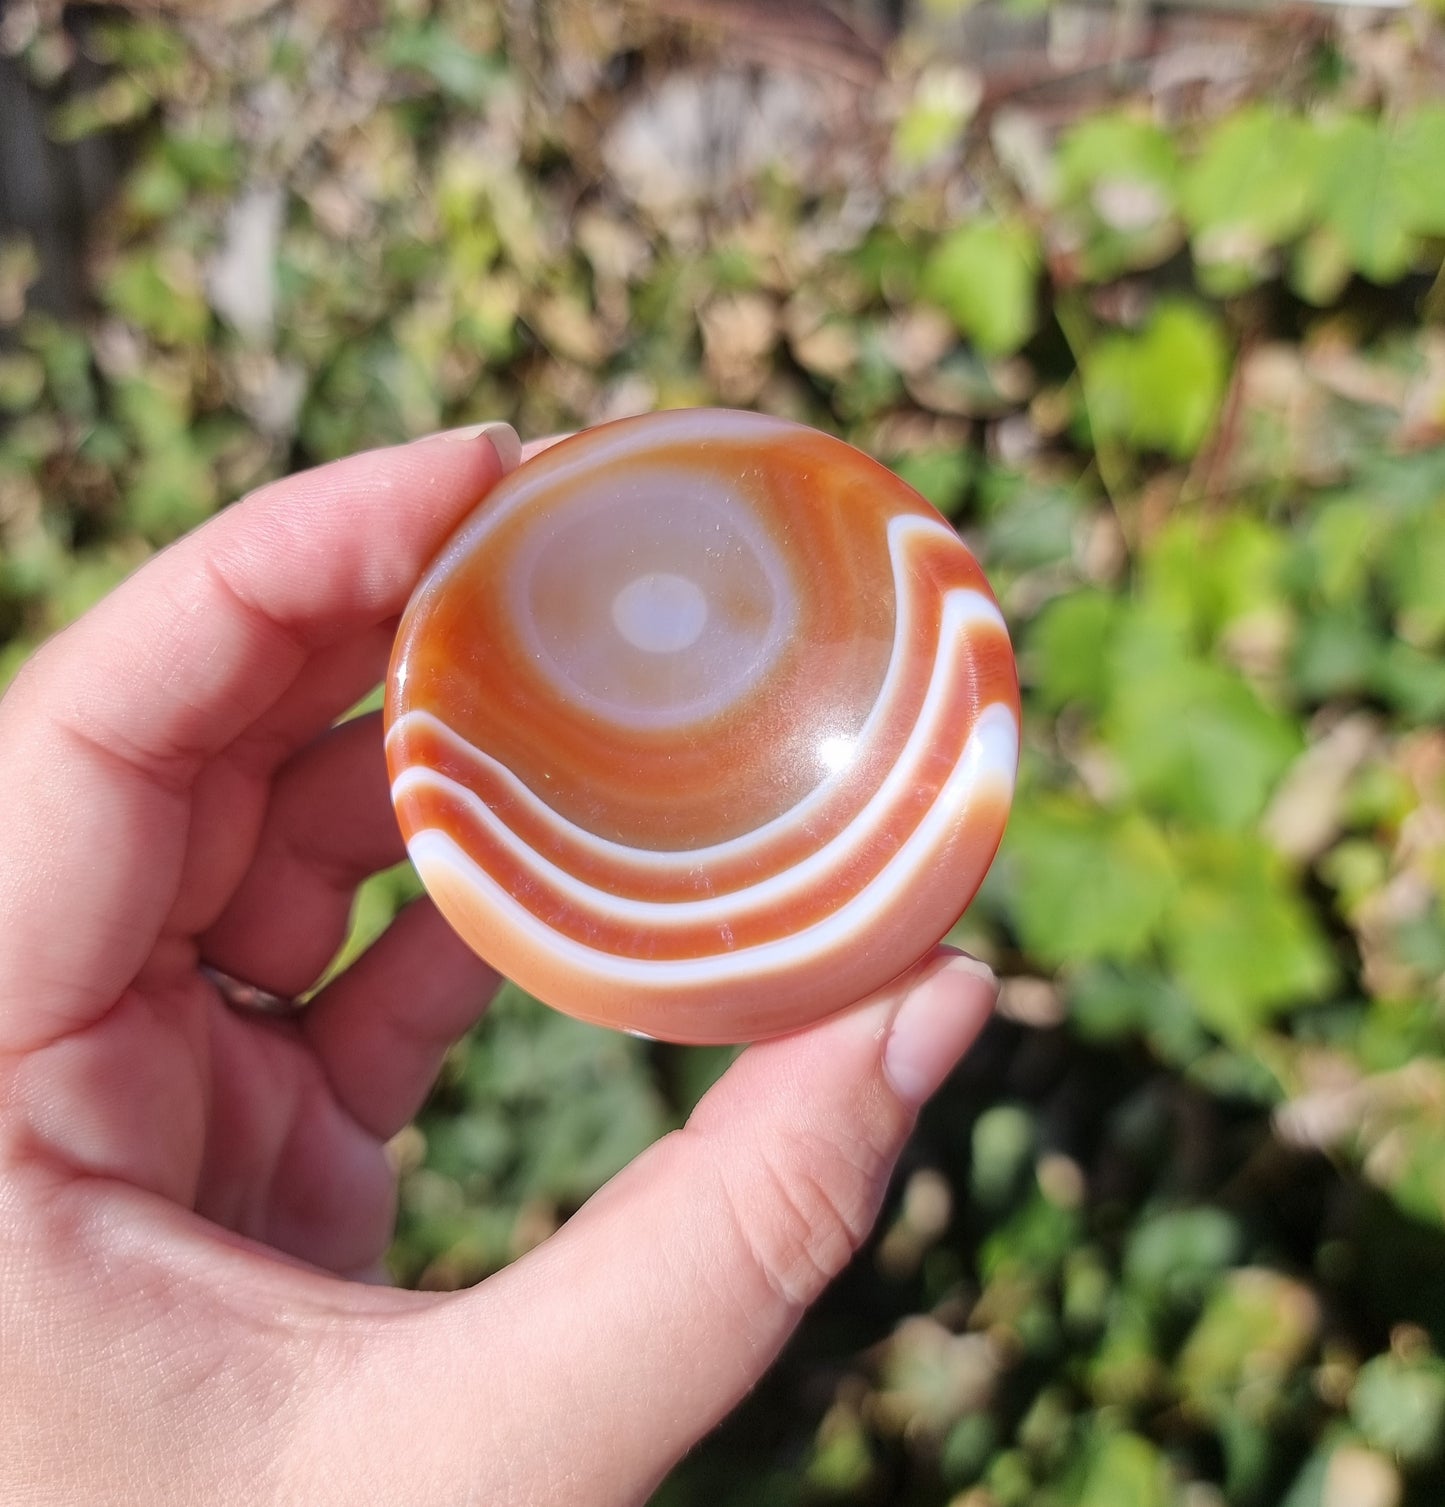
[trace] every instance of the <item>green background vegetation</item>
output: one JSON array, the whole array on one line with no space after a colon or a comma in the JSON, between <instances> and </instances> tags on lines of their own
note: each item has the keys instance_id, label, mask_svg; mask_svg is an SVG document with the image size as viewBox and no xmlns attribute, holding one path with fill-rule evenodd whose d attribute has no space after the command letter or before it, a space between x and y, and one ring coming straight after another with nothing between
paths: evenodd
<instances>
[{"instance_id":1,"label":"green background vegetation","mask_svg":"<svg viewBox=\"0 0 1445 1507\"><path fill-rule=\"evenodd\" d=\"M1027 703L1022 785L1002 857L955 937L1006 975L1001 1017L922 1122L875 1237L753 1400L660 1491L660 1504L950 1503L957 1507L1431 1507L1445 1499L1445 293L1445 36L1429 10L1161 20L1141 47L1124 11L1000 10L992 24L1024 42L1031 74L969 46L982 11L930 0L884 53L792 40L792 70L762 65L767 28L688 23L605 2L519 6L392 0L367 7L212 5L209 18L93 16L76 39L44 5L10 6L2 42L47 95L56 141L114 136L128 165L87 241L82 295L62 314L32 289L45 268L23 232L0 244L0 678L149 554L266 477L450 424L504 415L535 435L653 406L717 402L787 413L841 433L895 466L954 520L990 571L1015 634ZM658 1047L576 1025L510 992L453 1056L421 1121L396 1142L404 1177L397 1278L437 1288L476 1280L544 1236L620 1164L684 1116L730 1054ZM362 893L353 950L415 889L401 870Z\"/></svg>"}]
</instances>

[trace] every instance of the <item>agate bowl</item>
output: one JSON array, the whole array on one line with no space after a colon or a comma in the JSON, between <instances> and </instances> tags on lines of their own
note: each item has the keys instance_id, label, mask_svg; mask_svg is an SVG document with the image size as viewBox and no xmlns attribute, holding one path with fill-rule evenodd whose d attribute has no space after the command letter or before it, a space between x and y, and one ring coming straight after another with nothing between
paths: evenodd
<instances>
[{"instance_id":1,"label":"agate bowl","mask_svg":"<svg viewBox=\"0 0 1445 1507\"><path fill-rule=\"evenodd\" d=\"M725 410L682 410L602 425L549 448L502 481L464 523L423 577L400 625L385 701L387 752L394 803L411 858L430 896L462 937L499 971L556 1008L591 1021L677 1042L738 1042L790 1031L858 1000L897 976L937 944L972 899L998 848L1012 795L1019 743L1018 686L1006 626L980 566L945 519L885 467L834 438L786 421Z\"/></svg>"}]
</instances>

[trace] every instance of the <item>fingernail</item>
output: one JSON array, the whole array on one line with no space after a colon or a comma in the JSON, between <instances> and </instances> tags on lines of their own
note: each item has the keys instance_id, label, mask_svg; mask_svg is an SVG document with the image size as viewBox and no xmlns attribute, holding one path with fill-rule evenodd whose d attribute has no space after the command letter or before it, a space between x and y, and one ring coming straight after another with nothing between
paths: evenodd
<instances>
[{"instance_id":1,"label":"fingernail","mask_svg":"<svg viewBox=\"0 0 1445 1507\"><path fill-rule=\"evenodd\" d=\"M970 955L956 953L911 988L893 1017L884 1049L883 1072L900 1099L911 1108L921 1107L937 1090L979 1034L995 1004L1000 984L989 966Z\"/></svg>"},{"instance_id":2,"label":"fingernail","mask_svg":"<svg viewBox=\"0 0 1445 1507\"><path fill-rule=\"evenodd\" d=\"M503 421L491 421L446 431L431 437L457 443L472 442L482 438L490 440L502 465L503 473L510 473L521 463L522 447L518 434L510 424Z\"/></svg>"}]
</instances>

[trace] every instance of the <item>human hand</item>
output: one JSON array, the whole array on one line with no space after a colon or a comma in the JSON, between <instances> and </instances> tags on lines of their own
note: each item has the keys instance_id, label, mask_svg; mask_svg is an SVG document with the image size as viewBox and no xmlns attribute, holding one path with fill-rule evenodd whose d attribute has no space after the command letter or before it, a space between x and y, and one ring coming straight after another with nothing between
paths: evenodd
<instances>
[{"instance_id":1,"label":"human hand","mask_svg":"<svg viewBox=\"0 0 1445 1507\"><path fill-rule=\"evenodd\" d=\"M942 950L876 998L795 1035L746 1050L680 1130L642 1155L543 1246L469 1293L402 1293L374 1283L393 1225L395 1182L384 1145L415 1113L449 1044L478 1018L497 982L423 899L293 1020L240 1011L224 1002L206 966L290 997L314 984L341 943L356 883L402 858L376 717L332 723L382 677L398 615L428 559L519 455L513 431L495 426L359 456L264 488L163 553L31 659L0 704L0 775L11 802L0 849L0 1494L5 1503L166 1504L616 1504L641 1501L670 1466L756 1383L800 1317L865 1236L915 1114L983 1025L996 989L983 966Z\"/></svg>"}]
</instances>

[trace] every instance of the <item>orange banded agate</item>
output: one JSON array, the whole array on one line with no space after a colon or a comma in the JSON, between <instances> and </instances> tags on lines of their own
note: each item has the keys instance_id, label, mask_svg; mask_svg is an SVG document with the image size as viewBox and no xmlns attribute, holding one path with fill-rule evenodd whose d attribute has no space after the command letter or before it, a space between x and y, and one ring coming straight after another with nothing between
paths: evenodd
<instances>
[{"instance_id":1,"label":"orange banded agate","mask_svg":"<svg viewBox=\"0 0 1445 1507\"><path fill-rule=\"evenodd\" d=\"M581 1018L677 1042L740 1042L792 1030L872 993L927 952L970 902L997 850L1012 795L1019 741L1019 689L1005 624L980 567L945 519L887 469L842 442L790 422L726 410L675 411L603 425L550 448L501 482L464 524L423 578L400 624L386 695L387 752L394 804L415 867L438 908L480 956L547 1003Z\"/></svg>"}]
</instances>

